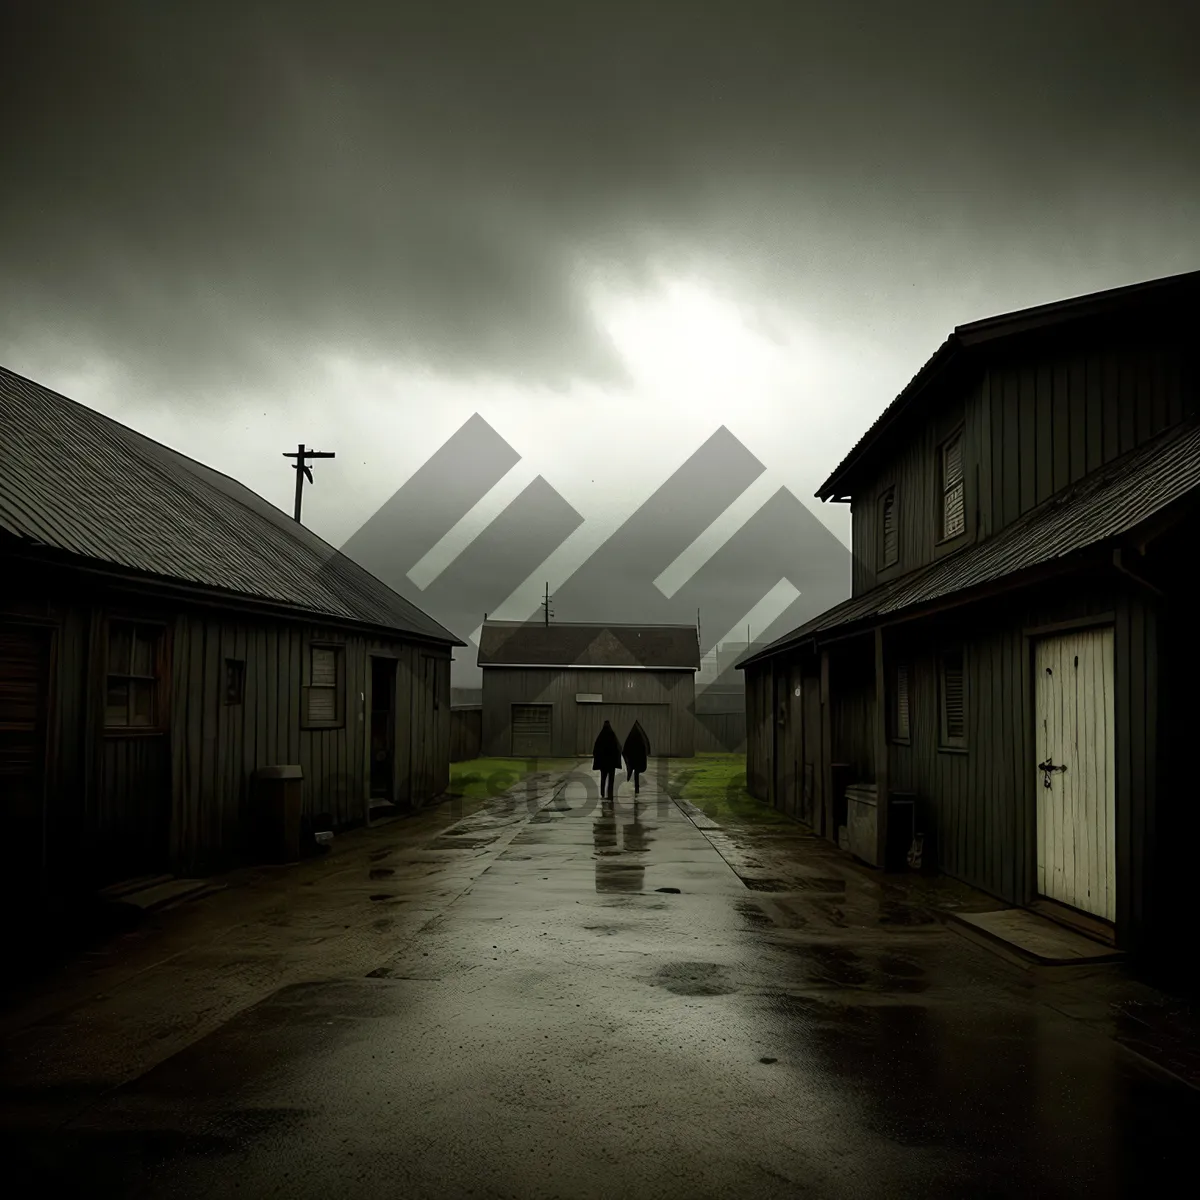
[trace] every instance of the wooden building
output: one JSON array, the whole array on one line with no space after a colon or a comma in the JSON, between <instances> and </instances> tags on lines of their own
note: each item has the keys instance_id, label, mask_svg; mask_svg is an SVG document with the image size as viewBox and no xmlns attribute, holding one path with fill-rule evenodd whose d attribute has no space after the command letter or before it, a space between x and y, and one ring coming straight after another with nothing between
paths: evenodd
<instances>
[{"instance_id":1,"label":"wooden building","mask_svg":"<svg viewBox=\"0 0 1200 1200\"><path fill-rule=\"evenodd\" d=\"M907 849L917 831L943 871L1015 905L1031 907L1143 954L1165 946L1182 904L1183 866L1200 833L1187 745L1197 726L1197 633L1192 576L1200 466L1197 360L1200 271L959 326L821 486L820 499L852 504L853 597L741 661L747 679L748 773L753 791L876 865Z\"/></svg>"},{"instance_id":2,"label":"wooden building","mask_svg":"<svg viewBox=\"0 0 1200 1200\"><path fill-rule=\"evenodd\" d=\"M691 757L695 754L695 678L700 658L698 636L694 626L655 625L648 626L486 621L482 629L478 658L483 675L482 747L484 755L523 757L574 757L589 754L605 719L611 722L622 742L636 719L646 730L654 756Z\"/></svg>"},{"instance_id":3,"label":"wooden building","mask_svg":"<svg viewBox=\"0 0 1200 1200\"><path fill-rule=\"evenodd\" d=\"M444 790L449 778L449 659L459 640L309 531L239 483L50 390L0 368L0 808L10 853L5 875L16 888L47 894L165 872L199 872L235 862L247 853L252 773L267 765L300 765L306 818L328 813L336 829L368 820L377 805L416 806Z\"/></svg>"}]
</instances>

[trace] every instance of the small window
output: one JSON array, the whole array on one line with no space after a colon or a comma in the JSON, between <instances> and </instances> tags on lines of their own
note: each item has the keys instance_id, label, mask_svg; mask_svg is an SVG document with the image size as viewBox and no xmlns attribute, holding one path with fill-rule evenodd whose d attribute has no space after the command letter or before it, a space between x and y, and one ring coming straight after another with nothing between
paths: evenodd
<instances>
[{"instance_id":1,"label":"small window","mask_svg":"<svg viewBox=\"0 0 1200 1200\"><path fill-rule=\"evenodd\" d=\"M895 669L893 696L893 739L898 742L907 743L910 739L910 672L908 664L898 664Z\"/></svg>"},{"instance_id":2,"label":"small window","mask_svg":"<svg viewBox=\"0 0 1200 1200\"><path fill-rule=\"evenodd\" d=\"M963 463L963 439L960 431L942 445L940 452L941 501L941 539L946 540L959 536L965 532L965 487Z\"/></svg>"},{"instance_id":3,"label":"small window","mask_svg":"<svg viewBox=\"0 0 1200 1200\"><path fill-rule=\"evenodd\" d=\"M305 726L321 728L339 727L343 720L342 692L343 654L340 647L313 645L309 651L309 681L304 693Z\"/></svg>"},{"instance_id":4,"label":"small window","mask_svg":"<svg viewBox=\"0 0 1200 1200\"><path fill-rule=\"evenodd\" d=\"M895 487L888 489L880 498L880 526L879 567L883 569L894 565L898 560L898 531Z\"/></svg>"},{"instance_id":5,"label":"small window","mask_svg":"<svg viewBox=\"0 0 1200 1200\"><path fill-rule=\"evenodd\" d=\"M108 627L105 716L105 728L152 729L161 724L160 689L162 627L122 621L111 621Z\"/></svg>"},{"instance_id":6,"label":"small window","mask_svg":"<svg viewBox=\"0 0 1200 1200\"><path fill-rule=\"evenodd\" d=\"M224 702L226 706L241 705L244 699L245 661L238 659L225 659L225 687Z\"/></svg>"},{"instance_id":7,"label":"small window","mask_svg":"<svg viewBox=\"0 0 1200 1200\"><path fill-rule=\"evenodd\" d=\"M965 748L965 683L964 658L961 649L944 653L941 660L940 669L941 744L945 748Z\"/></svg>"}]
</instances>

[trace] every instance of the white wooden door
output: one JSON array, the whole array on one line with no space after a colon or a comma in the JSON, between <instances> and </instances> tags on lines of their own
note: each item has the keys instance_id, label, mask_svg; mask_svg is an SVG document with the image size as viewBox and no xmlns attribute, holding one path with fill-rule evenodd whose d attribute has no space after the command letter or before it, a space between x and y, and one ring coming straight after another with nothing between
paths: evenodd
<instances>
[{"instance_id":1,"label":"white wooden door","mask_svg":"<svg viewBox=\"0 0 1200 1200\"><path fill-rule=\"evenodd\" d=\"M1038 891L1044 896L1114 923L1116 917L1114 719L1113 692L1113 632L1109 627L1045 639L1037 643L1035 656L1036 716L1037 871Z\"/></svg>"}]
</instances>

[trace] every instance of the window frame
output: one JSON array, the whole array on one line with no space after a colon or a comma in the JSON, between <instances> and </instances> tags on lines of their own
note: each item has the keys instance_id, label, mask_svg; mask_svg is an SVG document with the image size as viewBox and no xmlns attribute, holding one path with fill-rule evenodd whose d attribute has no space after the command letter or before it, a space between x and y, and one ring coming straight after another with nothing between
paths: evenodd
<instances>
[{"instance_id":1,"label":"window frame","mask_svg":"<svg viewBox=\"0 0 1200 1200\"><path fill-rule=\"evenodd\" d=\"M104 661L101 727L106 736L131 736L156 735L165 732L167 725L166 694L166 621L122 613L115 613L105 617L103 629L104 647ZM150 720L140 723L132 721L135 685L150 685ZM110 719L109 693L115 681L125 685L125 722L115 722ZM129 631L129 656L122 670L114 670L114 636L121 628ZM134 671L136 649L139 638L150 643L150 674Z\"/></svg>"},{"instance_id":2,"label":"window frame","mask_svg":"<svg viewBox=\"0 0 1200 1200\"><path fill-rule=\"evenodd\" d=\"M957 542L969 533L967 494L967 477L965 423L961 423L941 440L936 449L936 475L938 480L937 505L937 545L951 544ZM960 445L960 465L958 486L962 489L961 527L956 533L947 533L947 499L951 490L947 485L946 458L947 450L956 442Z\"/></svg>"},{"instance_id":3,"label":"window frame","mask_svg":"<svg viewBox=\"0 0 1200 1200\"><path fill-rule=\"evenodd\" d=\"M969 701L968 690L967 654L965 646L949 646L942 649L938 656L939 745L939 750L950 752L965 752L967 748L968 710ZM962 733L958 735L951 735L948 705L947 671L948 661L957 658L960 680Z\"/></svg>"},{"instance_id":4,"label":"window frame","mask_svg":"<svg viewBox=\"0 0 1200 1200\"><path fill-rule=\"evenodd\" d=\"M898 501L898 490L896 484L890 484L880 492L877 502L877 516L878 528L876 552L876 570L885 571L897 565L900 559L900 535ZM888 510L890 500L892 518L895 534L894 554L889 560L887 551L887 532L885 515Z\"/></svg>"},{"instance_id":5,"label":"window frame","mask_svg":"<svg viewBox=\"0 0 1200 1200\"><path fill-rule=\"evenodd\" d=\"M245 696L246 662L245 658L227 657L224 660L224 686L223 705L227 707L239 706L244 704Z\"/></svg>"},{"instance_id":6,"label":"window frame","mask_svg":"<svg viewBox=\"0 0 1200 1200\"><path fill-rule=\"evenodd\" d=\"M912 690L913 674L911 662L906 659L894 663L892 669L891 729L891 742L900 745L911 745L912 737ZM905 728L901 728L900 714L901 678L904 679L904 692L906 700L906 719Z\"/></svg>"},{"instance_id":7,"label":"window frame","mask_svg":"<svg viewBox=\"0 0 1200 1200\"><path fill-rule=\"evenodd\" d=\"M346 719L345 704L345 644L326 640L313 640L306 645L301 700L301 728L307 730L331 730L344 728ZM334 683L330 685L313 684L314 651L331 651L334 657ZM311 703L313 691L333 691L334 715L331 719L314 719L311 715Z\"/></svg>"}]
</instances>

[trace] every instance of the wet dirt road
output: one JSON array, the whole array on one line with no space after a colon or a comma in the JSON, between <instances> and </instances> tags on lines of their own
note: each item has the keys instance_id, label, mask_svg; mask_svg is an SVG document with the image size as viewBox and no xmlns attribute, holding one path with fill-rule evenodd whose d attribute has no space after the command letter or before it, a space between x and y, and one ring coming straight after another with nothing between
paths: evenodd
<instances>
[{"instance_id":1,"label":"wet dirt road","mask_svg":"<svg viewBox=\"0 0 1200 1200\"><path fill-rule=\"evenodd\" d=\"M1152 1068L1029 986L1012 967L956 936L930 915L841 869L827 847L794 838L787 879L750 889L729 864L737 857L719 832L703 831L651 781L636 804L626 783L610 808L579 782L543 788L533 805L501 800L420 845L370 854L371 911L379 928L352 972L317 971L266 995L141 1074L94 1097L69 1117L28 1084L29 1098L57 1115L10 1126L3 1145L23 1188L138 1196L875 1197L1132 1196L1175 1179L1200 1128L1198 1094ZM440 888L440 907L419 898Z\"/></svg>"}]
</instances>

